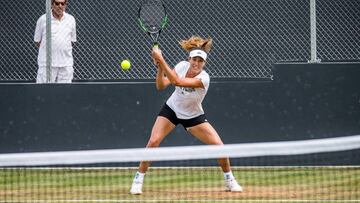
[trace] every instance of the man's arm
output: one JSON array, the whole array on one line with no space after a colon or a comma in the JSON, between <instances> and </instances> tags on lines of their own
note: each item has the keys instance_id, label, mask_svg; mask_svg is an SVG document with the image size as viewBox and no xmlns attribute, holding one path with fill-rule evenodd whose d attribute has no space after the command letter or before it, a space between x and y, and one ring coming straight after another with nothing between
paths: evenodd
<instances>
[{"instance_id":1,"label":"man's arm","mask_svg":"<svg viewBox=\"0 0 360 203\"><path fill-rule=\"evenodd\" d=\"M41 16L37 21L35 30L34 37L35 46L38 48L39 48L42 40L43 28L43 16Z\"/></svg>"}]
</instances>

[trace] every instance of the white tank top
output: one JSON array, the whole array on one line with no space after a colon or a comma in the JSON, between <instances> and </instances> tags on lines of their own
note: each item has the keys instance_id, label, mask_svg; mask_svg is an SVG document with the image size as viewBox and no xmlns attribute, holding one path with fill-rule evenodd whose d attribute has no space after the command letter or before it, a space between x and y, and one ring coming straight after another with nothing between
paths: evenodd
<instances>
[{"instance_id":1,"label":"white tank top","mask_svg":"<svg viewBox=\"0 0 360 203\"><path fill-rule=\"evenodd\" d=\"M206 94L209 87L210 82L210 78L207 72L204 70L195 77L201 80L203 84L204 88L198 88L180 87L176 86L174 91L166 103L176 114L177 118L182 119L190 119L198 116L204 114L202 106L202 102ZM187 72L190 66L190 63L186 61L182 61L176 65L174 69L177 74L179 78L185 78Z\"/></svg>"}]
</instances>

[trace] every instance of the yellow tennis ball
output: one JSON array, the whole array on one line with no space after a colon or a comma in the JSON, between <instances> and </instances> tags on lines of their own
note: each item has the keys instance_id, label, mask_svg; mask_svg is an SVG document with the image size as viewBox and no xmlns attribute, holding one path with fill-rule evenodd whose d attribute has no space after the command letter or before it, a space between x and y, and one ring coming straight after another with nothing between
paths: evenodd
<instances>
[{"instance_id":1,"label":"yellow tennis ball","mask_svg":"<svg viewBox=\"0 0 360 203\"><path fill-rule=\"evenodd\" d=\"M123 70L127 70L130 69L131 65L130 61L128 60L123 60L121 63L121 67Z\"/></svg>"}]
</instances>

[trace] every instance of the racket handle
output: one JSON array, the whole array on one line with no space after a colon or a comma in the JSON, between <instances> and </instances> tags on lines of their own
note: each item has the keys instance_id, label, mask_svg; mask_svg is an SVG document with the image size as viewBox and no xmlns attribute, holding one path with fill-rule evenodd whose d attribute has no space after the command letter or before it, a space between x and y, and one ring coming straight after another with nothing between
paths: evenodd
<instances>
[{"instance_id":1,"label":"racket handle","mask_svg":"<svg viewBox=\"0 0 360 203\"><path fill-rule=\"evenodd\" d=\"M153 42L153 47L151 48L155 49L154 48L158 49L159 48L159 44L157 42ZM153 61L154 65L158 66L159 65L154 59Z\"/></svg>"}]
</instances>

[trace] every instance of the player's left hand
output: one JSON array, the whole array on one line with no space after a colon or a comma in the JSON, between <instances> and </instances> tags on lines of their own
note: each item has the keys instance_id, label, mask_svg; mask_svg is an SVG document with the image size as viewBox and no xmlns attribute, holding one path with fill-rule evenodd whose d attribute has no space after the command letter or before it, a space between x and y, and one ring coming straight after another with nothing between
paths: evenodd
<instances>
[{"instance_id":1,"label":"player's left hand","mask_svg":"<svg viewBox=\"0 0 360 203\"><path fill-rule=\"evenodd\" d=\"M153 47L152 52L152 54L153 60L157 62L161 60L162 58L162 51L157 47Z\"/></svg>"}]
</instances>

